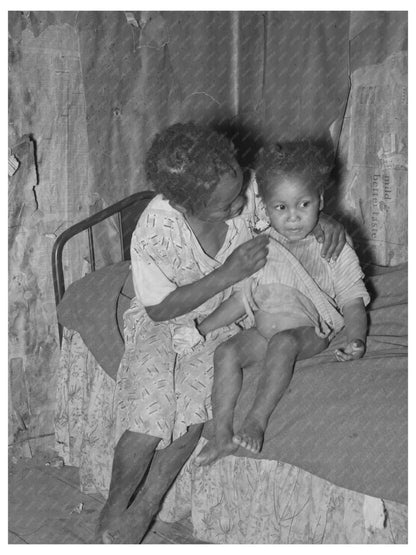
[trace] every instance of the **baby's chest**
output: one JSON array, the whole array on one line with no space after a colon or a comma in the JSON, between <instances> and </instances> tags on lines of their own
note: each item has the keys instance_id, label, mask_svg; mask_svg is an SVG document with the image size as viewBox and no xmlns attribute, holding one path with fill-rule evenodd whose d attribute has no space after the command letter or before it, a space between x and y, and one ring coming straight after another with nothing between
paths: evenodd
<instances>
[{"instance_id":1,"label":"baby's chest","mask_svg":"<svg viewBox=\"0 0 416 555\"><path fill-rule=\"evenodd\" d=\"M277 282L285 286L302 290L305 285L303 272L300 268L296 269L290 262L280 257L269 261L258 276L257 283L260 285L269 285ZM334 277L333 268L324 260L316 260L311 263L310 257L303 260L298 260L303 268L316 285L324 292L332 298L335 296Z\"/></svg>"},{"instance_id":2,"label":"baby's chest","mask_svg":"<svg viewBox=\"0 0 416 555\"><path fill-rule=\"evenodd\" d=\"M321 245L314 242L310 242L306 245L303 245L292 253L309 275L321 289L331 296L334 294L334 264L326 261L321 255Z\"/></svg>"}]
</instances>

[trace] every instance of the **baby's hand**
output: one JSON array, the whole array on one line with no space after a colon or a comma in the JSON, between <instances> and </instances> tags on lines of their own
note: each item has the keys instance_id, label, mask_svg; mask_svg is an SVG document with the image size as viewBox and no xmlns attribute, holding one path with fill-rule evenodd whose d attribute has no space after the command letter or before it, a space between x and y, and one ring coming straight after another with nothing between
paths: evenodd
<instances>
[{"instance_id":1,"label":"baby's hand","mask_svg":"<svg viewBox=\"0 0 416 555\"><path fill-rule=\"evenodd\" d=\"M346 361L356 360L362 358L365 352L365 343L360 339L355 339L350 342L342 349L336 349L335 352L336 359L341 362Z\"/></svg>"}]
</instances>

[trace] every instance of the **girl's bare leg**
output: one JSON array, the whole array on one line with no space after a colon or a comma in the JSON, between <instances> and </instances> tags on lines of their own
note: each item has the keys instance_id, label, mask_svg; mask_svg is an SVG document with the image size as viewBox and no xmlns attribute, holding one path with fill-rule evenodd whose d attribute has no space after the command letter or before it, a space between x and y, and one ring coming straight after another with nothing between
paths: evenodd
<instances>
[{"instance_id":1,"label":"girl's bare leg","mask_svg":"<svg viewBox=\"0 0 416 555\"><path fill-rule=\"evenodd\" d=\"M160 508L162 500L179 472L194 450L199 440L202 430L203 424L197 424L189 427L188 432L177 439L165 449L157 450L154 456L148 473L139 488L129 507L122 513L117 522L117 527L107 531L103 543L134 544L140 543Z\"/></svg>"},{"instance_id":2,"label":"girl's bare leg","mask_svg":"<svg viewBox=\"0 0 416 555\"><path fill-rule=\"evenodd\" d=\"M214 356L214 381L212 395L212 403L215 433L215 438L207 443L196 458L196 465L209 465L218 459L235 451L238 447L233 441L233 427L234 409L241 390L242 380L242 368L250 364L264 359L267 347L267 342L264 337L260 335L256 329L252 328L239 333L217 347Z\"/></svg>"},{"instance_id":3,"label":"girl's bare leg","mask_svg":"<svg viewBox=\"0 0 416 555\"><path fill-rule=\"evenodd\" d=\"M117 526L121 514L126 510L131 497L139 484L148 468L160 439L156 437L135 432L125 431L121 437L116 446L114 454L111 479L108 498L106 503L100 514L96 532L96 540L98 544L103 542L108 531Z\"/></svg>"},{"instance_id":4,"label":"girl's bare leg","mask_svg":"<svg viewBox=\"0 0 416 555\"><path fill-rule=\"evenodd\" d=\"M255 453L261 450L268 421L271 414L286 390L292 378L294 365L297 360L309 358L325 349L328 344L328 339L318 338L313 327L301 327L294 329L286 330L278 333L271 338L268 345L264 366L259 380L255 398L253 405L245 419L241 429L232 439L235 443Z\"/></svg>"}]
</instances>

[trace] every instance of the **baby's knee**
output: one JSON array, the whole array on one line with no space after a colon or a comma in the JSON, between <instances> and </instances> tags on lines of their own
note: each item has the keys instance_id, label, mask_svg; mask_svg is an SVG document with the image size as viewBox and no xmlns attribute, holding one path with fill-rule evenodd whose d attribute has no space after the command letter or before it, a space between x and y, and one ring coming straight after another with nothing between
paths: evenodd
<instances>
[{"instance_id":1,"label":"baby's knee","mask_svg":"<svg viewBox=\"0 0 416 555\"><path fill-rule=\"evenodd\" d=\"M278 349L288 351L297 351L299 348L299 340L297 335L294 330L289 329L279 332L272 337L269 342L269 349L271 348L275 350Z\"/></svg>"}]
</instances>

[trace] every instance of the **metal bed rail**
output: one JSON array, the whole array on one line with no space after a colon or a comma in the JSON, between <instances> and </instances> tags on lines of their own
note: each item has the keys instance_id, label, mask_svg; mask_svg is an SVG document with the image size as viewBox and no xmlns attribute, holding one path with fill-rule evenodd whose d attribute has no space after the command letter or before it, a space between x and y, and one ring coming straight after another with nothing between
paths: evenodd
<instances>
[{"instance_id":1,"label":"metal bed rail","mask_svg":"<svg viewBox=\"0 0 416 555\"><path fill-rule=\"evenodd\" d=\"M130 246L131 236L142 212L155 194L153 191L143 191L131 195L92 215L73 225L59 235L55 241L52 251L52 271L56 308L62 299L65 292L65 281L62 260L62 255L64 247L69 240L83 231L87 231L88 235L88 240L91 271L95 271L95 255L94 248L93 227L97 224L117 214L118 228L121 253L121 260L130 260ZM59 339L61 345L63 330L61 325L58 321Z\"/></svg>"}]
</instances>

